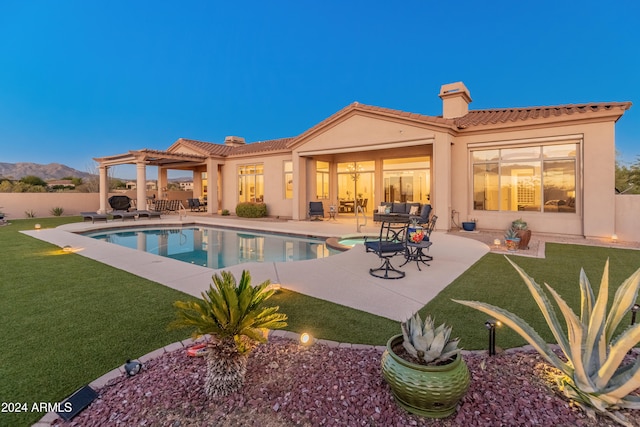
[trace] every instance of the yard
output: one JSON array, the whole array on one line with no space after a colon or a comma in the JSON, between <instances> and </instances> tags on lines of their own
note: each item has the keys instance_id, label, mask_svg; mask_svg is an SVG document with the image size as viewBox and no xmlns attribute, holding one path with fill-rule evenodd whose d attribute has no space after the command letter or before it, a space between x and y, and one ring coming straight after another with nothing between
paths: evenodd
<instances>
[{"instance_id":1,"label":"yard","mask_svg":"<svg viewBox=\"0 0 640 427\"><path fill-rule=\"evenodd\" d=\"M3 350L0 354L0 398L2 402L58 402L81 386L122 364L126 359L138 357L160 347L187 337L185 331L168 331L166 326L174 317L173 301L188 299L185 294L74 254L65 253L58 248L19 233L22 229L32 229L37 221L44 227L53 227L79 218L52 218L13 221L11 225L0 227L0 241L5 250L0 271L0 309L3 327L0 332ZM548 341L553 341L543 319L518 275L502 256L489 253L425 306L422 312L435 316L437 322L449 322L465 349L485 349L487 344L486 315L452 302L452 298L485 301L512 311L524 318ZM547 282L557 290L575 310L579 305L578 277L580 268L584 267L596 291L605 261L609 257L612 288L611 297L619 284L640 266L640 251L571 245L548 244L546 259L514 257L515 261L540 283ZM289 316L289 330L299 332L312 328L316 337L342 342L383 345L390 336L399 332L398 324L390 320L285 290L275 295L268 303L280 305L280 310ZM17 414L0 413L0 425L27 425L38 420L44 414L28 412ZM524 345L522 338L503 327L497 333L497 345L506 348Z\"/></svg>"}]
</instances>

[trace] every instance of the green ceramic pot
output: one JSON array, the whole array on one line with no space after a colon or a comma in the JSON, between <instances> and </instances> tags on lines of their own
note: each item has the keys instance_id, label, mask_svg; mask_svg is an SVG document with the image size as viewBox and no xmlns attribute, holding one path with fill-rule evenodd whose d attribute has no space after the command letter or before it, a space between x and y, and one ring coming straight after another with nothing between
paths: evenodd
<instances>
[{"instance_id":1,"label":"green ceramic pot","mask_svg":"<svg viewBox=\"0 0 640 427\"><path fill-rule=\"evenodd\" d=\"M397 335L389 339L381 360L383 376L390 386L396 402L407 411L414 414L434 418L444 418L454 413L457 405L468 389L470 382L470 376L468 368L461 355L458 355L454 361L446 365L434 366L421 365L404 360L394 353L392 349L396 344L401 343L403 339L402 335Z\"/></svg>"}]
</instances>

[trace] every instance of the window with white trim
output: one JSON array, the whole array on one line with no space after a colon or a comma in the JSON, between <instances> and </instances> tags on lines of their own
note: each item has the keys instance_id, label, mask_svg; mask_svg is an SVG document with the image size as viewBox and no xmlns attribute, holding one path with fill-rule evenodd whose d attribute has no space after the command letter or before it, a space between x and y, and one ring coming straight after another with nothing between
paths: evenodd
<instances>
[{"instance_id":1,"label":"window with white trim","mask_svg":"<svg viewBox=\"0 0 640 427\"><path fill-rule=\"evenodd\" d=\"M539 145L514 148L496 148L471 150L473 184L473 210L508 211L530 211L576 213L577 163L578 143Z\"/></svg>"}]
</instances>

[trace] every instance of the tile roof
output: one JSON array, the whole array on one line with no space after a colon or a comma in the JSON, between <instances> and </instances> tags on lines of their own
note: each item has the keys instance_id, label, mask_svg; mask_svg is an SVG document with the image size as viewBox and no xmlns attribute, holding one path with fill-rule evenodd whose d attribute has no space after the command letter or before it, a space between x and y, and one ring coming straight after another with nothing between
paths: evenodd
<instances>
[{"instance_id":1,"label":"tile roof","mask_svg":"<svg viewBox=\"0 0 640 427\"><path fill-rule=\"evenodd\" d=\"M218 144L214 143L199 141L190 139L180 138L172 147L177 144L180 143L180 144L193 149L198 152L208 155L219 156L225 157L233 148L233 147L222 144Z\"/></svg>"},{"instance_id":2,"label":"tile roof","mask_svg":"<svg viewBox=\"0 0 640 427\"><path fill-rule=\"evenodd\" d=\"M244 145L232 146L181 138L177 142L189 147L202 154L224 157L232 157L288 150L297 142L326 126L353 112L373 113L379 115L461 130L477 126L492 125L563 116L569 115L620 109L621 113L631 107L631 102L593 103L517 108L475 110L471 110L464 116L453 119L445 119L441 116L432 116L358 103L354 102L295 137L285 138L248 143Z\"/></svg>"},{"instance_id":3,"label":"tile roof","mask_svg":"<svg viewBox=\"0 0 640 427\"><path fill-rule=\"evenodd\" d=\"M569 104L565 105L502 109L472 110L464 116L454 119L457 129L464 129L474 126L495 124L561 116L611 110L617 109L628 110L631 106L631 102L613 102L607 103Z\"/></svg>"},{"instance_id":4,"label":"tile roof","mask_svg":"<svg viewBox=\"0 0 640 427\"><path fill-rule=\"evenodd\" d=\"M277 139L265 141L254 142L243 145L235 146L229 151L228 156L235 156L250 155L263 152L270 152L283 150L287 150L289 142L295 138L280 138L282 139Z\"/></svg>"}]
</instances>

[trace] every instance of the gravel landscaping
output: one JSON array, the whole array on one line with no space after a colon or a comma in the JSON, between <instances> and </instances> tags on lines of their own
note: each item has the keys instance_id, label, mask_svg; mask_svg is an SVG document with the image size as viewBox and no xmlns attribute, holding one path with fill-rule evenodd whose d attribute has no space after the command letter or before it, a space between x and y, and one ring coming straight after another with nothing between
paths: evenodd
<instances>
[{"instance_id":1,"label":"gravel landscaping","mask_svg":"<svg viewBox=\"0 0 640 427\"><path fill-rule=\"evenodd\" d=\"M556 394L548 375L552 370L536 352L508 351L489 358L485 352L466 352L464 356L471 372L471 386L455 414L445 420L431 420L410 415L396 405L381 374L379 350L373 349L336 348L323 345L304 347L289 339L272 337L268 343L257 348L250 357L245 386L239 393L220 399L208 399L203 393L205 366L203 358L188 357L183 349L167 353L147 363L141 373L133 377L115 379L99 391L100 397L70 422L56 421L56 425L87 426L316 426L595 426L617 426L610 418L589 419L584 412ZM640 425L634 411L626 411L626 415L636 425Z\"/></svg>"}]
</instances>

